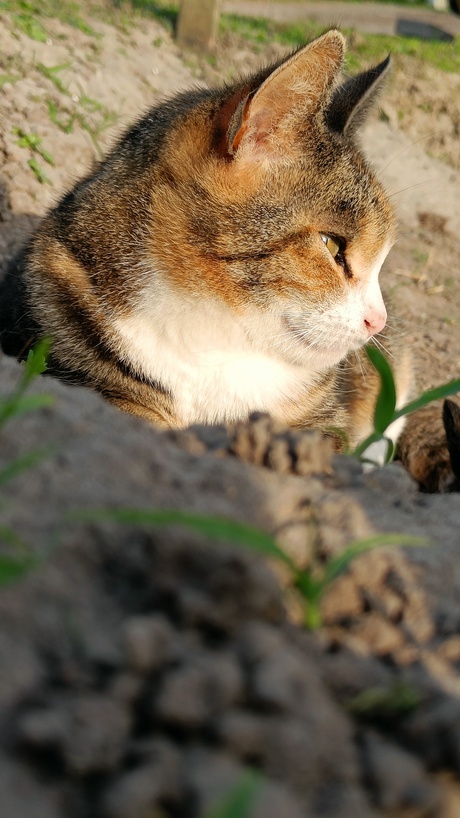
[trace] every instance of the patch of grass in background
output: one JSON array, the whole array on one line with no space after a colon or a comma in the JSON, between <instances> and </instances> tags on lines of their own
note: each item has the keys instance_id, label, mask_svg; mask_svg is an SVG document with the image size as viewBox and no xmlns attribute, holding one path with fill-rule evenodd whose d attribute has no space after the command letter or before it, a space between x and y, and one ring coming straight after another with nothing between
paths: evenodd
<instances>
[{"instance_id":1,"label":"patch of grass in background","mask_svg":"<svg viewBox=\"0 0 460 818\"><path fill-rule=\"evenodd\" d=\"M354 71L383 60L390 52L393 57L404 56L412 57L422 62L427 62L442 70L449 72L460 72L460 39L458 38L451 43L431 41L388 35L358 34L352 29L340 28L347 37L349 47L347 62L349 69ZM264 19L258 19L235 15L222 15L220 28L222 33L233 33L259 45L269 45L275 41L283 44L288 48L296 48L321 34L325 29L324 25L312 20L285 25Z\"/></svg>"},{"instance_id":2,"label":"patch of grass in background","mask_svg":"<svg viewBox=\"0 0 460 818\"><path fill-rule=\"evenodd\" d=\"M13 21L20 30L32 39L42 42L46 42L49 36L44 19L53 18L78 29L88 35L98 37L99 35L84 18L81 14L79 4L70 0L0 0L0 12L5 11L12 13Z\"/></svg>"},{"instance_id":3,"label":"patch of grass in background","mask_svg":"<svg viewBox=\"0 0 460 818\"><path fill-rule=\"evenodd\" d=\"M100 36L87 20L92 16L110 23L128 28L135 23L136 16L151 16L172 33L177 19L179 4L165 0L112 0L111 5L92 2L86 5L83 13L79 4L70 0L0 0L0 9L11 13L18 27L29 36L40 41L47 41L46 18L55 18L74 27L91 36ZM460 72L460 37L450 43L423 40L398 36L367 34L363 36L350 29L342 29L349 42L348 67L353 71L383 60L389 52L396 58L400 56L412 57L418 61L431 64L440 69L449 72ZM284 24L238 15L221 14L220 33L240 36L260 48L276 41L290 48L295 48L309 41L324 31L324 25L313 20ZM414 0L402 0L401 5L414 6ZM415 0L420 5L426 5L423 0Z\"/></svg>"},{"instance_id":4,"label":"patch of grass in background","mask_svg":"<svg viewBox=\"0 0 460 818\"><path fill-rule=\"evenodd\" d=\"M353 29L341 28L349 42L348 66L350 70L354 71L383 60L390 52L394 57L409 56L423 62L427 62L442 70L449 72L460 72L460 39L458 38L451 43L431 41L399 36L366 34L358 35ZM289 48L296 48L323 33L325 25L312 20L308 20L287 24L283 24L261 18L253 18L241 15L222 14L220 22L220 34L231 34L239 36L260 47L278 42ZM129 5L133 10L141 14L154 17L172 32L174 28L178 12L178 4L160 0L131 0L130 3L114 3L115 7L126 9ZM414 6L413 0L402 0L402 5ZM426 6L425 0L418 0L417 5ZM392 0L380 0L380 2L392 2Z\"/></svg>"}]
</instances>

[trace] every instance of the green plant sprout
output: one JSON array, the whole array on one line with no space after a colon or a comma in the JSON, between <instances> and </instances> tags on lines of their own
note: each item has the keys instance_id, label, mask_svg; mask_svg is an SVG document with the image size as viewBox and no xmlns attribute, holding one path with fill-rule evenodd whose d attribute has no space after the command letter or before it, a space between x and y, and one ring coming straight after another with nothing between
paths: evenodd
<instances>
[{"instance_id":1,"label":"green plant sprout","mask_svg":"<svg viewBox=\"0 0 460 818\"><path fill-rule=\"evenodd\" d=\"M443 399L460 392L460 379L454 379L445 384L425 391L416 399L404 405L401 409L396 409L396 403L397 399L395 381L390 365L384 355L376 347L366 346L365 350L369 359L379 374L381 382L381 386L375 407L373 423L374 427L374 432L358 445L352 453L355 457L362 458L369 446L373 443L383 440L387 443L386 463L394 457L394 445L392 441L385 433L394 421L402 417L416 412L436 400Z\"/></svg>"},{"instance_id":2,"label":"green plant sprout","mask_svg":"<svg viewBox=\"0 0 460 818\"><path fill-rule=\"evenodd\" d=\"M52 405L53 399L50 395L38 395L26 396L24 394L36 376L45 372L47 367L46 361L50 350L51 344L50 339L42 339L35 347L29 351L27 359L23 366L23 372L18 384L9 397L0 397L0 432L6 422L12 417L47 406Z\"/></svg>"},{"instance_id":3,"label":"green plant sprout","mask_svg":"<svg viewBox=\"0 0 460 818\"><path fill-rule=\"evenodd\" d=\"M14 128L13 131L19 138L15 143L22 148L27 148L40 156L49 164L54 166L54 160L51 154L41 146L42 139L37 134L25 132L22 128ZM38 181L42 184L51 182L48 178L35 157L35 155L28 160L28 164Z\"/></svg>"},{"instance_id":4,"label":"green plant sprout","mask_svg":"<svg viewBox=\"0 0 460 818\"><path fill-rule=\"evenodd\" d=\"M41 146L42 139L35 133L28 133L20 128L14 128L13 132L19 137L16 144L23 148L28 148L34 152L39 154L47 163L53 166L55 164L52 155Z\"/></svg>"},{"instance_id":5,"label":"green plant sprout","mask_svg":"<svg viewBox=\"0 0 460 818\"><path fill-rule=\"evenodd\" d=\"M419 692L405 681L398 680L388 687L378 686L368 688L362 691L345 703L346 709L355 716L363 720L375 721L380 718L387 725L389 720L398 720L402 717L411 713L421 704L422 698Z\"/></svg>"},{"instance_id":6,"label":"green plant sprout","mask_svg":"<svg viewBox=\"0 0 460 818\"><path fill-rule=\"evenodd\" d=\"M350 564L355 558L369 550L386 546L422 546L427 544L426 539L402 534L381 534L351 543L345 550L324 563L319 563L311 567L301 568L295 562L283 549L279 547L271 536L260 530L239 522L186 512L166 510L113 509L115 510L91 510L72 513L71 520L108 520L125 524L142 525L181 525L193 530L213 540L223 540L259 553L281 563L287 568L290 575L292 587L298 592L302 603L304 626L310 630L315 630L322 626L321 602L324 595L334 581L345 572Z\"/></svg>"},{"instance_id":7,"label":"green plant sprout","mask_svg":"<svg viewBox=\"0 0 460 818\"><path fill-rule=\"evenodd\" d=\"M50 119L62 132L69 133L73 131L75 122L79 124L82 129L87 131L100 158L104 155L100 143L100 137L103 132L118 121L119 116L101 103L85 94L79 85L79 95L73 97L69 89L58 76L60 71L71 68L71 63L64 63L50 68L40 63L36 67L46 78L52 82L57 90L63 95L72 99L72 103L77 103L74 111L49 99L46 100Z\"/></svg>"},{"instance_id":8,"label":"green plant sprout","mask_svg":"<svg viewBox=\"0 0 460 818\"><path fill-rule=\"evenodd\" d=\"M262 782L261 776L252 770L248 770L224 798L213 808L205 813L205 818L249 818L250 812L261 786Z\"/></svg>"},{"instance_id":9,"label":"green plant sprout","mask_svg":"<svg viewBox=\"0 0 460 818\"><path fill-rule=\"evenodd\" d=\"M69 89L64 84L58 75L63 70L71 68L71 63L65 63L50 67L46 66L41 63L37 63L37 70L46 78L53 83L56 89L62 94L66 96L71 96Z\"/></svg>"},{"instance_id":10,"label":"green plant sprout","mask_svg":"<svg viewBox=\"0 0 460 818\"><path fill-rule=\"evenodd\" d=\"M44 339L30 352L23 368L23 373L11 395L7 397L0 397L0 435L6 423L13 418L52 404L53 400L50 395L25 395L26 391L35 377L46 370L46 361L50 346L49 340ZM0 540L16 553L12 554L0 554L0 586L22 578L28 572L39 564L40 560L11 528L0 523ZM19 474L34 466L50 454L51 450L47 448L40 448L32 451L15 459L0 468L0 488Z\"/></svg>"},{"instance_id":11,"label":"green plant sprout","mask_svg":"<svg viewBox=\"0 0 460 818\"><path fill-rule=\"evenodd\" d=\"M13 74L9 74L5 73L6 74L0 74L0 90L5 84L9 83L12 84L18 81L19 80L19 76Z\"/></svg>"},{"instance_id":12,"label":"green plant sprout","mask_svg":"<svg viewBox=\"0 0 460 818\"><path fill-rule=\"evenodd\" d=\"M77 117L76 113L71 113L66 109L59 107L59 113L56 105L52 100L48 99L47 102L48 109L51 122L58 127L58 129L67 134L72 132L73 130L74 123ZM64 121L62 114L68 115L67 121Z\"/></svg>"},{"instance_id":13,"label":"green plant sprout","mask_svg":"<svg viewBox=\"0 0 460 818\"><path fill-rule=\"evenodd\" d=\"M20 13L13 16L13 20L16 26L28 37L38 42L47 42L48 36L44 28L34 14L25 10ZM24 3L21 5L25 6L28 5Z\"/></svg>"}]
</instances>

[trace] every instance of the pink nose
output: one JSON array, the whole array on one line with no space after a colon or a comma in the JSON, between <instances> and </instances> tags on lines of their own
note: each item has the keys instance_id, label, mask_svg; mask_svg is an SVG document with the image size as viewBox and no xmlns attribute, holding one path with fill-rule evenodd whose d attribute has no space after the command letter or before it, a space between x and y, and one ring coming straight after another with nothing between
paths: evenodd
<instances>
[{"instance_id":1,"label":"pink nose","mask_svg":"<svg viewBox=\"0 0 460 818\"><path fill-rule=\"evenodd\" d=\"M387 317L386 311L378 310L369 310L366 315L364 319L364 323L369 337L370 337L382 331L385 326Z\"/></svg>"}]
</instances>

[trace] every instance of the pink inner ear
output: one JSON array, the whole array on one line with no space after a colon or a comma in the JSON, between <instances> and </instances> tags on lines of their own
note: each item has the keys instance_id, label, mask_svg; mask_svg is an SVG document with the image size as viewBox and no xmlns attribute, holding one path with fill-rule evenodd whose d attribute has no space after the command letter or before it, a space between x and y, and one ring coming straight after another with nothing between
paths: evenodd
<instances>
[{"instance_id":1,"label":"pink inner ear","mask_svg":"<svg viewBox=\"0 0 460 818\"><path fill-rule=\"evenodd\" d=\"M243 122L233 141L233 153L237 150L244 136L250 131L254 143L258 145L262 144L270 134L273 118L268 110L261 111L250 118L249 108L247 108L244 115Z\"/></svg>"},{"instance_id":2,"label":"pink inner ear","mask_svg":"<svg viewBox=\"0 0 460 818\"><path fill-rule=\"evenodd\" d=\"M236 134L234 138L229 152L233 155L237 150L240 144L242 139L247 132L248 128L249 110L252 99L252 95L250 95L247 100L243 111L242 120L240 127Z\"/></svg>"}]
</instances>

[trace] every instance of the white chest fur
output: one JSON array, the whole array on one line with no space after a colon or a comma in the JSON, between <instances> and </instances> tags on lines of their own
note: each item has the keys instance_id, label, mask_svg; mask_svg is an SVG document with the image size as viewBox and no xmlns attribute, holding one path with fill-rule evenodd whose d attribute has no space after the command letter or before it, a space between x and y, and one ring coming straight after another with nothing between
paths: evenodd
<instances>
[{"instance_id":1,"label":"white chest fur","mask_svg":"<svg viewBox=\"0 0 460 818\"><path fill-rule=\"evenodd\" d=\"M211 423L236 420L255 410L266 411L276 416L278 408L288 400L297 399L316 378L313 373L297 365L288 363L271 351L274 337L281 332L280 320L277 316L240 317L224 304L199 299L179 302L163 290L163 297L157 293L155 299L144 299L142 307L128 318L119 318L115 323L121 341L123 357L147 377L160 383L172 393L179 424L184 426L196 423Z\"/></svg>"}]
</instances>

